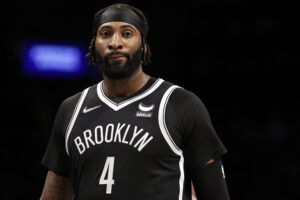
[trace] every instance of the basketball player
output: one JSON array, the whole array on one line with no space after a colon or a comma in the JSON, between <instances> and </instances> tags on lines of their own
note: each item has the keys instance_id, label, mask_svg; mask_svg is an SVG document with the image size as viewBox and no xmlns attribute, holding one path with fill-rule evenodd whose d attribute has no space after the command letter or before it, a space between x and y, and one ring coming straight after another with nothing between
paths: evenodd
<instances>
[{"instance_id":1,"label":"basketball player","mask_svg":"<svg viewBox=\"0 0 300 200\"><path fill-rule=\"evenodd\" d=\"M103 74L103 81L88 88L63 101L57 113L49 143L41 163L49 169L46 179L41 199L46 200L54 199L59 200L68 200L72 199L85 200L190 200L192 196L191 191L192 181L197 197L202 200L228 200L229 197L220 156L226 153L226 149L215 132L208 113L204 105L196 95L189 91L159 78L151 77L143 72L142 65L147 65L150 61L150 50L146 40L148 29L147 19L141 11L131 6L124 4L114 4L97 12L94 19L93 36L89 49L89 64L98 64Z\"/></svg>"}]
</instances>

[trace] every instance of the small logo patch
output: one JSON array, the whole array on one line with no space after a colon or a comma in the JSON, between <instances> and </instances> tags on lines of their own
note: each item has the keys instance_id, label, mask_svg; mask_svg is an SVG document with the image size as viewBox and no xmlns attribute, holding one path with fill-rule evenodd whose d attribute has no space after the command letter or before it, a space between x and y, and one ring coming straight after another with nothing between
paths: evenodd
<instances>
[{"instance_id":1,"label":"small logo patch","mask_svg":"<svg viewBox=\"0 0 300 200\"><path fill-rule=\"evenodd\" d=\"M148 105L146 105L141 102L140 104L139 102L138 109L141 110L136 112L136 117L142 117L151 118L153 114L154 113L150 112L150 111L154 110L155 106L154 104Z\"/></svg>"},{"instance_id":2,"label":"small logo patch","mask_svg":"<svg viewBox=\"0 0 300 200\"><path fill-rule=\"evenodd\" d=\"M90 108L87 108L87 105L83 110L83 112L84 114L94 110L102 106L100 105Z\"/></svg>"},{"instance_id":3,"label":"small logo patch","mask_svg":"<svg viewBox=\"0 0 300 200\"><path fill-rule=\"evenodd\" d=\"M154 108L155 107L154 104L149 105L145 105L141 102L138 107L139 109L140 110L146 112L152 111Z\"/></svg>"}]
</instances>

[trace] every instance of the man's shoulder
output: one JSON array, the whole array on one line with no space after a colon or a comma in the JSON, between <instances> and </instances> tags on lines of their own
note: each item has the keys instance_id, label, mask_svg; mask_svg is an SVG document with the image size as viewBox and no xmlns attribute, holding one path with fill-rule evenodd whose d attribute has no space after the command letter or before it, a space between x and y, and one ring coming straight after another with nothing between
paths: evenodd
<instances>
[{"instance_id":1,"label":"man's shoulder","mask_svg":"<svg viewBox=\"0 0 300 200\"><path fill-rule=\"evenodd\" d=\"M95 91L94 93L96 94L96 90L98 83L93 85L92 85L86 88L81 91L74 94L66 98L62 101L61 106L64 110L69 109L73 110L77 104L82 95L88 91L93 90Z\"/></svg>"},{"instance_id":2,"label":"man's shoulder","mask_svg":"<svg viewBox=\"0 0 300 200\"><path fill-rule=\"evenodd\" d=\"M192 91L183 87L183 86L176 84L172 82L167 81L163 81L165 82L165 84L169 85L169 87L173 86L177 86L175 90L173 92L171 96L177 96L174 98L177 98L183 100L183 99L188 100L192 100L199 99L198 95Z\"/></svg>"},{"instance_id":3,"label":"man's shoulder","mask_svg":"<svg viewBox=\"0 0 300 200\"><path fill-rule=\"evenodd\" d=\"M76 92L78 93L74 94L73 95L68 97L63 100L62 105L63 106L69 106L73 105L77 103L79 99L82 94L83 91L79 91L81 92Z\"/></svg>"},{"instance_id":4,"label":"man's shoulder","mask_svg":"<svg viewBox=\"0 0 300 200\"><path fill-rule=\"evenodd\" d=\"M181 107L186 106L190 107L191 106L203 106L203 103L200 97L194 92L181 86L168 81L166 81L164 82L170 86L178 86L172 93L170 96L169 103L173 105L174 106L179 106Z\"/></svg>"}]
</instances>

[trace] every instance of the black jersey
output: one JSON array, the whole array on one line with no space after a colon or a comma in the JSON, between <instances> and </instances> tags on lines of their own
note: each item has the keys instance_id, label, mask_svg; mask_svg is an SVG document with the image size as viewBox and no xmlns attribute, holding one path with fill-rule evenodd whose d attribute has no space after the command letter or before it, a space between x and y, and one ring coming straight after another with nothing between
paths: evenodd
<instances>
[{"instance_id":1,"label":"black jersey","mask_svg":"<svg viewBox=\"0 0 300 200\"><path fill-rule=\"evenodd\" d=\"M191 199L190 172L194 168L200 167L211 158L225 153L226 149L215 132L206 109L200 99L192 93L184 89L163 80L151 78L145 86L134 94L117 102L106 96L102 89L102 82L88 88L64 101L59 108L47 149L42 162L48 169L62 176L71 177L75 196L79 200L118 200L122 199L131 200L184 200Z\"/></svg>"}]
</instances>

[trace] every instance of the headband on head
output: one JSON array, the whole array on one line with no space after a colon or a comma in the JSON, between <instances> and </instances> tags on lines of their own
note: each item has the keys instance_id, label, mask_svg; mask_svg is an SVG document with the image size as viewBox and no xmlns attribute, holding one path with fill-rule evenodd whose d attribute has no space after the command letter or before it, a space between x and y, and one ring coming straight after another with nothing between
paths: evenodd
<instances>
[{"instance_id":1,"label":"headband on head","mask_svg":"<svg viewBox=\"0 0 300 200\"><path fill-rule=\"evenodd\" d=\"M139 30L143 37L146 37L147 33L146 27L142 19L135 13L132 10L124 8L110 8L112 9L108 9L102 13L102 14L99 18L95 19L93 31L93 35L96 35L97 33L98 28L103 24L107 22L118 21L120 21L128 23L134 26Z\"/></svg>"}]
</instances>

